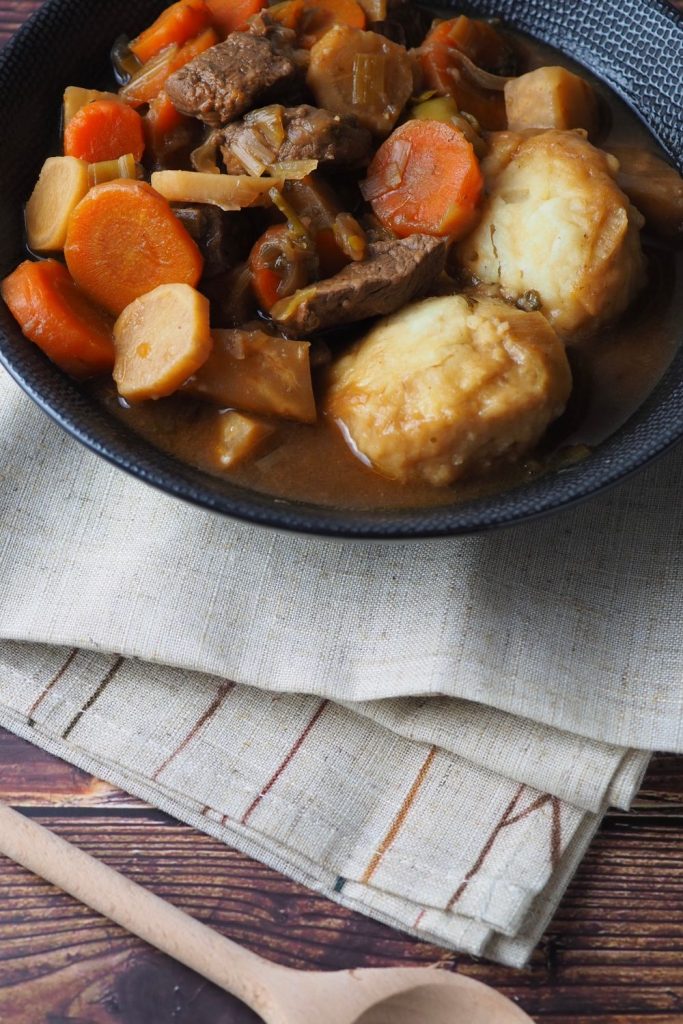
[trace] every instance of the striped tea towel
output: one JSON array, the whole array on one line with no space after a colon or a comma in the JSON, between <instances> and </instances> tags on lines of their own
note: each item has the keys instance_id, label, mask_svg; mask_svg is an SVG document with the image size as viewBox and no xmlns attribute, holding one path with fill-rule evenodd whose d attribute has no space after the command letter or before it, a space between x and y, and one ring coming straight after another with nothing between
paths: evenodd
<instances>
[{"instance_id":1,"label":"striped tea towel","mask_svg":"<svg viewBox=\"0 0 683 1024\"><path fill-rule=\"evenodd\" d=\"M591 504L541 523L489 535L425 543L357 545L277 534L220 518L161 495L105 464L64 435L2 374L0 385L0 723L347 905L436 942L519 966L529 957L608 804L627 808L647 765L649 748L682 748L682 691L680 451Z\"/></svg>"}]
</instances>

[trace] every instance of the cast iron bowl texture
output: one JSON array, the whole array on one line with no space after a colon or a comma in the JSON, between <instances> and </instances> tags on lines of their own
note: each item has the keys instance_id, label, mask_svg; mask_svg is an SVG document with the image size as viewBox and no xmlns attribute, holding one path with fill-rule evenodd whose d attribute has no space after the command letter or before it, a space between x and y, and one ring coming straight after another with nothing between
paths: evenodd
<instances>
[{"instance_id":1,"label":"cast iron bowl texture","mask_svg":"<svg viewBox=\"0 0 683 1024\"><path fill-rule=\"evenodd\" d=\"M350 511L273 499L193 469L162 453L126 428L45 358L36 346L26 343L4 304L0 302L0 360L23 389L70 434L115 465L168 493L229 516L280 529L348 538L415 538L463 534L523 521L590 497L640 467L683 437L683 346L660 383L637 413L583 462L493 497L429 509ZM68 84L95 85L106 80L110 44L122 32L133 38L168 3L163 0L49 0L17 33L0 56L0 137L2 141L0 211L0 276L5 276L25 257L22 210L54 137L63 91ZM482 16L498 16L507 24L552 45L591 69L629 103L651 130L680 169L683 162L683 20L664 0L484 0L465 2L444 0L439 6Z\"/></svg>"}]
</instances>

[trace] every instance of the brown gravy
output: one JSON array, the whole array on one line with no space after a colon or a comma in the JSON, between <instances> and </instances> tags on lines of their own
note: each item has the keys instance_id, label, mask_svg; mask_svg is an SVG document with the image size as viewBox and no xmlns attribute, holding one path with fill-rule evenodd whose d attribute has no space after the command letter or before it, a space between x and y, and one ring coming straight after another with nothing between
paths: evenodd
<instances>
[{"instance_id":1,"label":"brown gravy","mask_svg":"<svg viewBox=\"0 0 683 1024\"><path fill-rule=\"evenodd\" d=\"M323 417L315 426L278 421L274 444L259 457L223 474L232 483L283 499L305 501L334 507L362 509L437 506L484 496L522 482L552 468L580 458L620 427L648 396L673 358L683 317L682 253L655 242L645 244L650 263L650 283L622 322L570 353L575 382L571 404L535 456L483 479L461 482L447 488L396 484L372 471L352 454L336 427ZM211 455L212 436L219 412L182 395L132 408L121 406L112 385L97 386L100 399L132 429L182 461L217 474ZM649 133L627 105L581 67L548 46L516 36L528 67L559 63L593 81L606 103L611 124L602 146L624 142L661 152Z\"/></svg>"}]
</instances>

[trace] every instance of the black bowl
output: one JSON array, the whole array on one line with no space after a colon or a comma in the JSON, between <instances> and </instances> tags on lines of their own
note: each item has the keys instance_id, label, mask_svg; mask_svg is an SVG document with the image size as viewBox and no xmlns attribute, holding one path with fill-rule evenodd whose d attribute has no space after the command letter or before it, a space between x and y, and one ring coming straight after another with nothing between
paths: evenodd
<instances>
[{"instance_id":1,"label":"black bowl","mask_svg":"<svg viewBox=\"0 0 683 1024\"><path fill-rule=\"evenodd\" d=\"M492 497L428 510L350 511L273 499L193 469L156 450L109 415L31 345L26 344L4 304L0 303L0 360L26 392L69 433L119 467L173 495L225 514L277 528L345 537L408 538L461 534L529 519L589 497L642 466L683 436L683 349L679 351L659 385L629 422L582 463ZM6 275L24 256L22 206L32 188L55 131L63 89L69 84L94 85L107 78L109 46L118 34L136 35L166 4L156 0L50 0L20 30L0 56L0 138L3 142L0 206L0 276ZM680 16L663 0L484 0L451 4L460 11L488 16L497 15L510 25L552 45L584 64L623 97L645 122L680 169L683 159L683 28Z\"/></svg>"}]
</instances>

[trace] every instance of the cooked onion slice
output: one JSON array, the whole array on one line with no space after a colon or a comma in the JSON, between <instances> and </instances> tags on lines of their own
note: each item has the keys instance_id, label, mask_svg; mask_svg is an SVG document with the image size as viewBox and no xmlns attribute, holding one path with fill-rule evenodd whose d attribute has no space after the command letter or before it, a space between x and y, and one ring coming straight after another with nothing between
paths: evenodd
<instances>
[{"instance_id":1,"label":"cooked onion slice","mask_svg":"<svg viewBox=\"0 0 683 1024\"><path fill-rule=\"evenodd\" d=\"M205 173L177 170L166 170L153 173L151 177L151 186L170 202L199 203L209 203L228 211L232 211L254 206L268 205L271 201L268 192L281 187L281 179L271 178L257 178L248 176Z\"/></svg>"}]
</instances>

